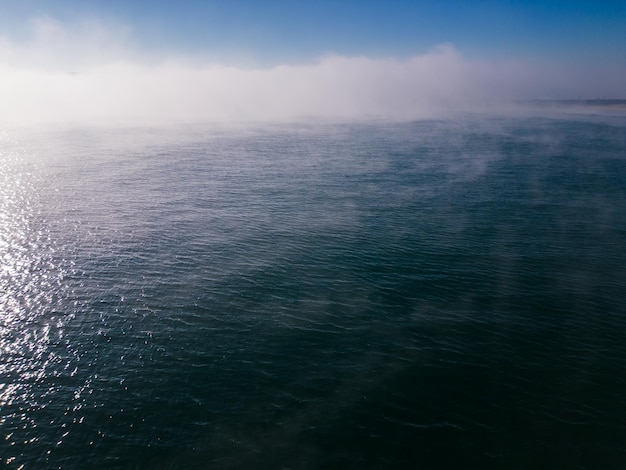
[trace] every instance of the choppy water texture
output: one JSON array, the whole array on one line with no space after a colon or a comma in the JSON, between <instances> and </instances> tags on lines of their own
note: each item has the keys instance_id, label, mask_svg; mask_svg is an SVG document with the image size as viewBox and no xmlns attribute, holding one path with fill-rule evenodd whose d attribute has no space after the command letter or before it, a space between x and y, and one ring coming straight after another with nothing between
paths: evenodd
<instances>
[{"instance_id":1,"label":"choppy water texture","mask_svg":"<svg viewBox=\"0 0 626 470\"><path fill-rule=\"evenodd\" d=\"M6 131L0 135L0 458L12 468L626 468L626 116L466 117L453 120L394 123L265 125L234 128L199 125L185 127Z\"/></svg>"}]
</instances>

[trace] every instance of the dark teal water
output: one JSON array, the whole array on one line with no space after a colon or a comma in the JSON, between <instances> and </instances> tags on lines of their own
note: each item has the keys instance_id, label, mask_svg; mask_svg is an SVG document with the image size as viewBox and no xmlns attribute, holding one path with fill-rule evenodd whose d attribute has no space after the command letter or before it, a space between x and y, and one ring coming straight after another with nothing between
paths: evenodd
<instances>
[{"instance_id":1,"label":"dark teal water","mask_svg":"<svg viewBox=\"0 0 626 470\"><path fill-rule=\"evenodd\" d=\"M573 116L548 118L468 116L454 120L393 123L264 125L234 128L199 125L170 128L76 128L69 130L7 131L0 135L0 459L14 468L626 468L626 116Z\"/></svg>"}]
</instances>

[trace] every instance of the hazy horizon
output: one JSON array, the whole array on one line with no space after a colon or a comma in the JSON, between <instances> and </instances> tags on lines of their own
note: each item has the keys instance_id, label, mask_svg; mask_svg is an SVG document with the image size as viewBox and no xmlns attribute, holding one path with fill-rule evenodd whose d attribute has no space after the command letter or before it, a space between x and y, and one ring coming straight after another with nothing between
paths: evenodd
<instances>
[{"instance_id":1,"label":"hazy horizon","mask_svg":"<svg viewBox=\"0 0 626 470\"><path fill-rule=\"evenodd\" d=\"M32 1L17 7L5 7L7 16L0 24L0 122L5 125L60 122L167 121L201 120L228 121L310 118L339 119L409 119L486 109L503 109L521 100L626 99L626 69L623 53L614 43L621 39L619 15L624 6L599 7L587 2L574 2L569 9L553 5L542 10L533 1L506 8L485 2L470 10L450 1L436 8L427 3L395 2L387 8L369 1L361 9L349 1L340 8L323 2L317 7L305 4L301 11L285 4L266 5L266 10L243 1L231 7L184 2L177 11L160 1L142 17L139 10L114 3L95 2L88 7L73 1L49 3ZM553 22L555 31L541 45L536 27ZM568 43L558 34L578 30ZM305 24L305 16L311 16L311 26Z\"/></svg>"}]
</instances>

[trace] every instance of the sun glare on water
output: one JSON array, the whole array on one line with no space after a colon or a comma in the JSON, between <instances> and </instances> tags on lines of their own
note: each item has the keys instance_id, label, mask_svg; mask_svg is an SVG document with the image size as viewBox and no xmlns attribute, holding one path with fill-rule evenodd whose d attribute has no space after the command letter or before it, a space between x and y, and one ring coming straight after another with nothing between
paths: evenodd
<instances>
[{"instance_id":1,"label":"sun glare on water","mask_svg":"<svg viewBox=\"0 0 626 470\"><path fill-rule=\"evenodd\" d=\"M10 443L26 444L24 440L29 429L37 426L35 410L45 408L53 397L57 387L55 379L70 364L64 352L70 346L63 344L64 317L63 306L64 293L63 284L64 271L60 265L50 233L40 215L38 209L40 195L37 186L37 178L21 154L19 146L4 132L0 137L0 405L2 411L0 422L6 432L3 437Z\"/></svg>"}]
</instances>

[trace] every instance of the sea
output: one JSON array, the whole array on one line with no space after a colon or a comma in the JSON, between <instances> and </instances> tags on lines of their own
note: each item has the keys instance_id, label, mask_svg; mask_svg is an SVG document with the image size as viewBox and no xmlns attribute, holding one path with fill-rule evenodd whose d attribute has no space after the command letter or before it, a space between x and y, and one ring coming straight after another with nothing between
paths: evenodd
<instances>
[{"instance_id":1,"label":"sea","mask_svg":"<svg viewBox=\"0 0 626 470\"><path fill-rule=\"evenodd\" d=\"M255 469L508 468L626 469L626 111L593 105L561 112L539 106L524 113L469 113L414 121L366 120L351 122L320 121L42 126L0 129L0 463L11 469Z\"/></svg>"}]
</instances>

